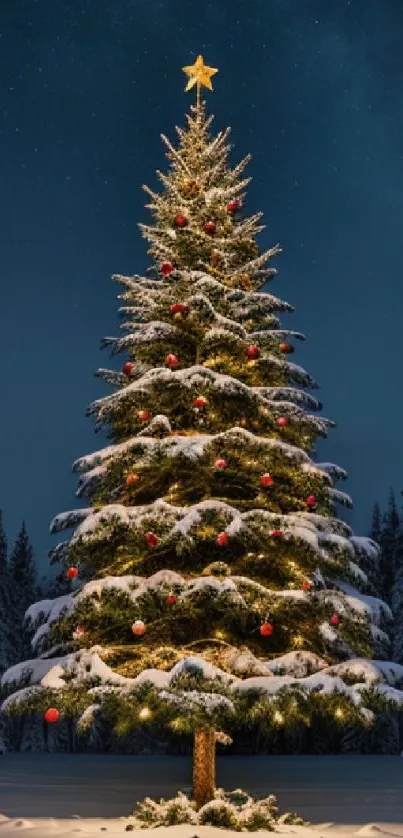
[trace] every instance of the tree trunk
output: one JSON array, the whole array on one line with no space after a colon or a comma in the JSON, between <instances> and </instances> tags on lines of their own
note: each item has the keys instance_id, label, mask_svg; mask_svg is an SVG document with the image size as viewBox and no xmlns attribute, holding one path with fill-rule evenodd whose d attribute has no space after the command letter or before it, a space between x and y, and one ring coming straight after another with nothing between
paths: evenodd
<instances>
[{"instance_id":1,"label":"tree trunk","mask_svg":"<svg viewBox=\"0 0 403 838\"><path fill-rule=\"evenodd\" d=\"M206 803L213 799L215 790L216 772L216 749L215 730L212 728L203 728L196 731L194 735L193 764L193 797L196 803L197 810Z\"/></svg>"}]
</instances>

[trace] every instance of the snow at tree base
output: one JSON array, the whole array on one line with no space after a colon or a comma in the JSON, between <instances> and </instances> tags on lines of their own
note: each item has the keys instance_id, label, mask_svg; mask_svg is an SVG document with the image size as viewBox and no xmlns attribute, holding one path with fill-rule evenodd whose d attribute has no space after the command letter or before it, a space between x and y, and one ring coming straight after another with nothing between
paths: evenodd
<instances>
[{"instance_id":1,"label":"snow at tree base","mask_svg":"<svg viewBox=\"0 0 403 838\"><path fill-rule=\"evenodd\" d=\"M113 390L87 409L99 430L107 431L110 443L74 462L82 508L56 516L51 532L71 531L70 537L53 548L50 561L60 563L71 582L71 593L30 606L26 617L33 630L33 658L10 668L2 677L3 689L10 691L2 707L11 713L55 711L47 719L71 719L80 731L110 726L123 735L134 726L171 729L184 735L206 729L225 742L242 728L266 731L298 725L372 726L377 712L402 701L403 666L388 662L390 609L372 594L367 577L380 553L373 540L354 536L338 510L351 500L335 486L347 476L339 466L314 461L315 444L334 424L321 416L313 378L289 358L304 335L280 327L279 316L293 307L265 290L277 273L271 262L281 252L278 246L261 250L257 243L262 214L246 212L247 156L233 169L229 164L229 128L213 136L198 82L196 104L191 106L186 128L179 128L176 147L163 135L169 165L167 173L157 172L162 188L158 193L145 186L153 223L140 225L153 264L146 276L114 276L119 286L123 336L103 340L114 356L122 354L121 371L102 369L97 373Z\"/></svg>"}]
</instances>

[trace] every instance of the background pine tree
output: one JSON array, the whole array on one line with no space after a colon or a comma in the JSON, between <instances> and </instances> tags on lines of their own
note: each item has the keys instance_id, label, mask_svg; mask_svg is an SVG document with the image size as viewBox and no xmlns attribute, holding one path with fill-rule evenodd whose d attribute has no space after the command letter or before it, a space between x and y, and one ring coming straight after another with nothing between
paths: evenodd
<instances>
[{"instance_id":1,"label":"background pine tree","mask_svg":"<svg viewBox=\"0 0 403 838\"><path fill-rule=\"evenodd\" d=\"M24 621L26 609L35 601L38 591L36 581L36 571L33 554L33 549L29 539L25 524L23 521L10 557L8 571L9 598L10 600L15 638L14 646L15 654L15 660L20 660L31 653L29 633Z\"/></svg>"},{"instance_id":2,"label":"background pine tree","mask_svg":"<svg viewBox=\"0 0 403 838\"><path fill-rule=\"evenodd\" d=\"M383 524L380 539L381 554L379 583L380 585L379 594L387 603L391 604L393 588L397 564L397 556L399 540L400 521L394 491L391 487L389 494L388 506L383 518Z\"/></svg>"},{"instance_id":3,"label":"background pine tree","mask_svg":"<svg viewBox=\"0 0 403 838\"><path fill-rule=\"evenodd\" d=\"M375 502L373 509L371 523L370 536L376 543L380 544L382 533L382 514L380 506L378 502Z\"/></svg>"},{"instance_id":4,"label":"background pine tree","mask_svg":"<svg viewBox=\"0 0 403 838\"><path fill-rule=\"evenodd\" d=\"M375 559L368 563L366 569L369 585L373 594L379 596L381 573L381 555L379 551ZM370 531L370 537L377 545L381 546L382 532L382 514L380 506L376 501L373 508Z\"/></svg>"},{"instance_id":5,"label":"background pine tree","mask_svg":"<svg viewBox=\"0 0 403 838\"><path fill-rule=\"evenodd\" d=\"M11 600L9 568L8 565L8 549L7 540L4 528L2 513L0 509L0 674L12 664L16 660L15 637L15 627L13 624L13 612Z\"/></svg>"},{"instance_id":6,"label":"background pine tree","mask_svg":"<svg viewBox=\"0 0 403 838\"><path fill-rule=\"evenodd\" d=\"M381 592L384 599L390 604L393 615L393 626L391 631L392 641L392 656L398 663L403 663L403 515L398 511L394 490L390 489L387 509L383 514L379 502L374 503L371 524L370 537L380 545L381 553L377 565L371 578L372 587L377 593Z\"/></svg>"},{"instance_id":7,"label":"background pine tree","mask_svg":"<svg viewBox=\"0 0 403 838\"><path fill-rule=\"evenodd\" d=\"M394 570L392 592L391 603L394 616L393 649L393 656L396 661L403 663L403 516L400 514L399 526L396 533L394 548Z\"/></svg>"}]
</instances>

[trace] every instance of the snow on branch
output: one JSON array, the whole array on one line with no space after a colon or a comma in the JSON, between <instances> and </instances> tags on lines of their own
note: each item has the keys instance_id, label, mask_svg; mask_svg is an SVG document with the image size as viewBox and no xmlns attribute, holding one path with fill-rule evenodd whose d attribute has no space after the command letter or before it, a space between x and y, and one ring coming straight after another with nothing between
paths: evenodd
<instances>
[{"instance_id":1,"label":"snow on branch","mask_svg":"<svg viewBox=\"0 0 403 838\"><path fill-rule=\"evenodd\" d=\"M357 556L363 559L367 559L369 558L373 560L378 561L380 557L381 550L379 545L369 537L352 536L351 540L354 546Z\"/></svg>"},{"instance_id":2,"label":"snow on branch","mask_svg":"<svg viewBox=\"0 0 403 838\"><path fill-rule=\"evenodd\" d=\"M218 373L202 365L195 365L181 370L172 370L160 367L148 370L141 378L127 385L124 389L95 401L87 408L87 415L96 415L99 423L103 421L121 403L138 395L144 396L151 393L155 385L163 383L167 384L176 383L189 390L195 388L208 387L217 393L223 393L226 397L241 398L253 405L266 405L267 401L262 392L262 388L252 387L231 376ZM290 376L304 386L314 387L315 383L302 368L270 356L270 362L286 370ZM329 427L329 419L325 422Z\"/></svg>"},{"instance_id":3,"label":"snow on branch","mask_svg":"<svg viewBox=\"0 0 403 838\"><path fill-rule=\"evenodd\" d=\"M229 713L235 712L235 706L229 699L222 695L214 693L208 693L200 692L196 690L172 692L164 690L160 694L161 699L179 707L182 713L193 714L198 711L202 710L204 716L211 717L216 713L220 711L225 711Z\"/></svg>"},{"instance_id":4,"label":"snow on branch","mask_svg":"<svg viewBox=\"0 0 403 838\"><path fill-rule=\"evenodd\" d=\"M272 450L276 450L281 453L296 464L306 463L319 472L321 467L312 462L306 452L296 446L286 443L281 440L267 437L261 437L243 428L237 426L215 434L199 434L195 436L172 436L160 439L152 436L151 422L149 427L143 431L138 436L132 437L122 443L111 445L79 458L73 464L73 471L80 474L88 472L97 474L98 470L112 460L117 459L130 451L137 455L139 463L146 463L158 452L159 456L170 458L177 456L185 457L190 460L195 460L207 454L209 448L215 448L218 442L221 446L235 444L240 449L257 456L262 455ZM156 416L153 421L167 420L164 416Z\"/></svg>"},{"instance_id":5,"label":"snow on branch","mask_svg":"<svg viewBox=\"0 0 403 838\"><path fill-rule=\"evenodd\" d=\"M341 480L343 481L347 479L348 475L346 471L342 468L334 463L326 462L317 463L318 468L322 470L327 472L334 480Z\"/></svg>"},{"instance_id":6,"label":"snow on branch","mask_svg":"<svg viewBox=\"0 0 403 838\"><path fill-rule=\"evenodd\" d=\"M362 602L369 612L370 612L372 621L378 625L384 620L391 621L393 620L393 614L388 604L382 600L378 598L364 594L358 591L349 584L343 580L336 580L336 584L344 593L350 597L354 597Z\"/></svg>"},{"instance_id":7,"label":"snow on branch","mask_svg":"<svg viewBox=\"0 0 403 838\"><path fill-rule=\"evenodd\" d=\"M129 347L147 344L154 342L165 341L172 339L178 335L178 330L175 326L159 321L152 321L145 324L138 324L136 327L136 332L129 334L122 338L114 339L112 355L118 354Z\"/></svg>"},{"instance_id":8,"label":"snow on branch","mask_svg":"<svg viewBox=\"0 0 403 838\"><path fill-rule=\"evenodd\" d=\"M268 293L256 292L247 293L240 289L232 290L226 295L229 302L234 302L238 305L244 304L247 309L253 310L254 306L257 306L260 311L280 311L292 313L294 310L293 306L287 302L283 301L275 296Z\"/></svg>"},{"instance_id":9,"label":"snow on branch","mask_svg":"<svg viewBox=\"0 0 403 838\"><path fill-rule=\"evenodd\" d=\"M333 488L330 491L331 498L335 501L348 508L352 508L353 504L351 497L347 494L338 490Z\"/></svg>"},{"instance_id":10,"label":"snow on branch","mask_svg":"<svg viewBox=\"0 0 403 838\"><path fill-rule=\"evenodd\" d=\"M287 337L290 337L301 341L305 341L306 339L305 335L299 332L294 331L285 329L266 329L264 330L254 331L250 333L250 338L261 341L262 345L265 345L266 338L277 340L281 340Z\"/></svg>"},{"instance_id":11,"label":"snow on branch","mask_svg":"<svg viewBox=\"0 0 403 838\"><path fill-rule=\"evenodd\" d=\"M259 389L265 397L279 405L283 404L292 403L315 410L320 411L322 408L322 404L312 396L304 391L295 388L281 387L263 387Z\"/></svg>"},{"instance_id":12,"label":"snow on branch","mask_svg":"<svg viewBox=\"0 0 403 838\"><path fill-rule=\"evenodd\" d=\"M88 508L72 510L67 512L58 514L52 521L50 525L50 533L56 533L69 528L86 520L93 512L92 506Z\"/></svg>"}]
</instances>

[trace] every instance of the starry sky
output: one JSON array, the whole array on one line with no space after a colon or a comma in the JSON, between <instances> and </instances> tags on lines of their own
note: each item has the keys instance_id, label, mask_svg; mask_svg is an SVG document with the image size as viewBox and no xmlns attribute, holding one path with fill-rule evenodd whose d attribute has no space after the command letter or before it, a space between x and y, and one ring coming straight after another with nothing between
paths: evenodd
<instances>
[{"instance_id":1,"label":"starry sky","mask_svg":"<svg viewBox=\"0 0 403 838\"><path fill-rule=\"evenodd\" d=\"M110 274L143 272L149 264L136 222L148 220L141 183L156 187L155 169L166 166L160 132L174 138L174 124L182 124L193 94L185 94L182 66L193 62L200 51L211 66L219 68L207 103L217 129L233 126L234 163L251 151L248 211L264 210L266 229L259 241L263 248L280 241L279 275L269 289L297 307L287 325L306 333L307 341L293 357L320 382L324 413L339 424L319 447L318 458L334 461L349 471L349 481L340 487L351 493L356 508L349 518L358 534L366 534L373 500L385 504L389 485L402 489L403 250L401 246L403 200L403 3L393 0L133 0L2 0L0 11L0 280L1 284L0 339L1 420L0 439L0 503L11 539L25 517L41 571L46 570L48 549L54 542L47 531L52 516L77 505L71 461L103 443L84 414L88 403L108 391L92 374L98 366L121 367L120 357L111 361L98 349L101 336L117 334L117 291Z\"/></svg>"}]
</instances>

